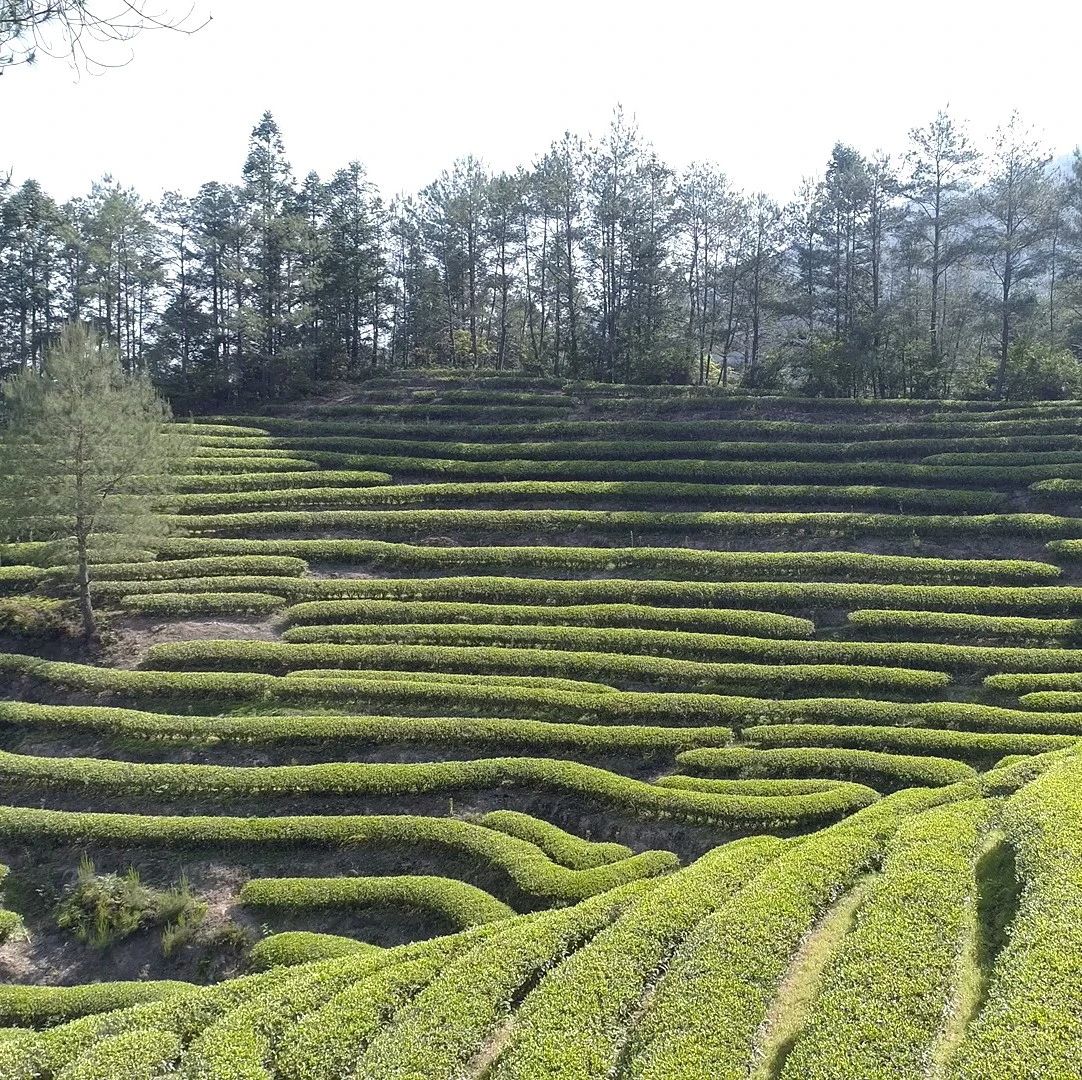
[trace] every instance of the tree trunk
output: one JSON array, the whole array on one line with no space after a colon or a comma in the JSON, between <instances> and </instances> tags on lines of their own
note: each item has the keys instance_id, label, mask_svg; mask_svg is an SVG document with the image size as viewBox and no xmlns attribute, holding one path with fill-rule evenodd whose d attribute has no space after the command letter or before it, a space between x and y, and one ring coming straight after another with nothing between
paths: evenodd
<instances>
[{"instance_id":1,"label":"tree trunk","mask_svg":"<svg viewBox=\"0 0 1082 1080\"><path fill-rule=\"evenodd\" d=\"M77 572L76 577L77 597L84 637L89 642L97 641L99 635L90 592L90 576L86 529L80 524L76 531L77 561Z\"/></svg>"}]
</instances>

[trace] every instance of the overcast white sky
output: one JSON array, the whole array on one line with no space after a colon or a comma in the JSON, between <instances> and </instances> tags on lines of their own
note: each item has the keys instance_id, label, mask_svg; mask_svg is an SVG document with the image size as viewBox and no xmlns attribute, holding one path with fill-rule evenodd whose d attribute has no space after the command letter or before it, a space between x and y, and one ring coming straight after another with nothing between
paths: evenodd
<instances>
[{"instance_id":1,"label":"overcast white sky","mask_svg":"<svg viewBox=\"0 0 1082 1080\"><path fill-rule=\"evenodd\" d=\"M131 64L98 77L77 78L59 61L9 71L0 78L0 167L20 180L36 176L58 199L82 192L104 172L154 198L166 187L191 192L205 179L237 180L249 131L267 107L277 117L298 175L314 168L325 175L356 157L387 193L422 187L457 156L473 151L495 169L529 161L566 128L585 133L602 129L616 101L635 115L664 158L678 167L698 158L717 161L740 185L787 198L803 175L818 172L837 138L866 150L902 150L907 131L947 103L985 136L1015 107L1041 129L1057 156L1082 141L1082 87L1078 64L1082 6L1070 0L1033 0L1007 9L1005 0L908 0L902 4L851 0L685 0L681 4L624 0L462 0L367 0L196 0L197 10L214 15L212 24L192 38L159 33L138 39ZM179 12L187 0L162 0L162 5Z\"/></svg>"}]
</instances>

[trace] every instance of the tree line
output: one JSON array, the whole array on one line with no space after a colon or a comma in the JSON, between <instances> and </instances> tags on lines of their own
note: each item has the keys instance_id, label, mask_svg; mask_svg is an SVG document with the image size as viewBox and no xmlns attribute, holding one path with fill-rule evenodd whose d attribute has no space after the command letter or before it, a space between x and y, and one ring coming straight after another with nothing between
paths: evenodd
<instances>
[{"instance_id":1,"label":"tree line","mask_svg":"<svg viewBox=\"0 0 1082 1080\"><path fill-rule=\"evenodd\" d=\"M910 133L907 150L893 158L838 143L819 176L805 180L788 203L737 189L715 164L697 163L680 172L664 163L632 119L617 108L606 131L590 139L566 133L529 166L495 174L474 156L463 157L419 193L385 199L355 161L325 179L312 172L298 180L270 112L253 128L240 182L208 181L193 196L170 192L154 203L106 176L87 195L59 204L33 180L0 188L0 375L39 368L46 350L68 320L86 321L115 343L126 371L147 374L181 406L292 394L321 379L358 377L366 370L438 366L508 370L616 382L706 383L839 396L1082 396L1082 156L1056 163L1017 115L1011 116L983 149L947 110Z\"/></svg>"}]
</instances>

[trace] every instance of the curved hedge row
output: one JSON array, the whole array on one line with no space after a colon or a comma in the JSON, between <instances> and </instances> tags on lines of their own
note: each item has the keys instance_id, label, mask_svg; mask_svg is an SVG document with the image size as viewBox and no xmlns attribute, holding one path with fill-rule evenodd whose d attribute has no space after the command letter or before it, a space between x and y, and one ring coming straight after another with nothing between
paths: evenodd
<instances>
[{"instance_id":1,"label":"curved hedge row","mask_svg":"<svg viewBox=\"0 0 1082 1080\"><path fill-rule=\"evenodd\" d=\"M454 505L479 501L499 506L533 501L552 502L615 500L622 504L639 502L744 503L761 505L842 504L961 512L966 510L990 512L1004 505L1003 495L970 490L862 485L724 484L666 481L570 479L561 481L539 480L439 483L362 487L361 482L388 484L389 474L341 472L341 478L358 477L355 487L307 484L298 480L281 484L229 485L209 483L196 492L171 496L167 507L175 513L202 515L277 508L298 509L340 508L363 509L383 506ZM548 473L548 465L539 465L536 471Z\"/></svg>"},{"instance_id":2,"label":"curved hedge row","mask_svg":"<svg viewBox=\"0 0 1082 1080\"><path fill-rule=\"evenodd\" d=\"M20 592L33 587L43 578L45 572L41 567L24 565L0 565L0 594L16 592Z\"/></svg>"},{"instance_id":3,"label":"curved hedge row","mask_svg":"<svg viewBox=\"0 0 1082 1080\"><path fill-rule=\"evenodd\" d=\"M874 880L857 913L855 924L825 967L810 1018L785 1058L779 1080L884 1080L928 1075L928 1063L945 1017L952 1008L963 940L974 915L974 864L985 828L992 817L992 805L983 800L971 800L932 810L904 823L886 848L883 872Z\"/></svg>"},{"instance_id":4,"label":"curved hedge row","mask_svg":"<svg viewBox=\"0 0 1082 1080\"><path fill-rule=\"evenodd\" d=\"M589 676L683 688L720 689L744 684L761 690L827 687L858 689L884 689L911 693L941 690L951 682L946 672L841 663L716 663L617 653L505 647L465 647L424 644L376 645L297 644L224 639L166 643L150 647L143 664L151 670L191 673L205 671L282 673L304 667L412 670L482 674L539 674L570 678ZM1082 671L1082 654L1075 661ZM749 642L773 639L737 639Z\"/></svg>"},{"instance_id":5,"label":"curved hedge row","mask_svg":"<svg viewBox=\"0 0 1082 1080\"><path fill-rule=\"evenodd\" d=\"M339 935L300 931L286 931L269 935L256 943L249 952L249 962L255 971L264 971L279 966L290 966L341 957L378 950L378 946Z\"/></svg>"},{"instance_id":6,"label":"curved hedge row","mask_svg":"<svg viewBox=\"0 0 1082 1080\"><path fill-rule=\"evenodd\" d=\"M802 577L812 574L870 581L943 582L1038 582L1060 576L1060 568L1051 563L1011 559L947 559L931 557L869 554L844 551L766 552L647 547L497 546L451 547L355 540L345 541L247 542L248 550L285 554L306 552L306 558L370 563L400 569L446 570L484 568L494 572L518 568L611 573L628 570L650 575L676 573L687 579L709 580ZM245 550L246 541L228 546L238 553Z\"/></svg>"},{"instance_id":7,"label":"curved hedge row","mask_svg":"<svg viewBox=\"0 0 1082 1080\"><path fill-rule=\"evenodd\" d=\"M713 850L685 869L660 883L655 890L547 974L516 1011L509 1039L492 1072L492 1080L590 1080L616 1074L625 1033L650 986L672 954L702 919L727 902L787 846L773 837L748 838Z\"/></svg>"},{"instance_id":8,"label":"curved hedge row","mask_svg":"<svg viewBox=\"0 0 1082 1080\"><path fill-rule=\"evenodd\" d=\"M404 907L430 912L458 930L504 919L515 914L510 907L476 886L453 879L428 875L406 875L402 876L325 878L287 877L249 879L244 885L238 898L241 904L263 908L305 910L330 907Z\"/></svg>"},{"instance_id":9,"label":"curved hedge row","mask_svg":"<svg viewBox=\"0 0 1082 1080\"><path fill-rule=\"evenodd\" d=\"M176 481L175 490L182 494L201 494L312 488L345 487L361 487L390 483L392 478L386 473L339 470L321 470L313 468L300 471L266 471L238 472L233 470L208 472L184 472Z\"/></svg>"},{"instance_id":10,"label":"curved hedge row","mask_svg":"<svg viewBox=\"0 0 1082 1080\"><path fill-rule=\"evenodd\" d=\"M724 795L664 788L589 765L556 759L519 757L424 763L325 763L309 765L228 766L175 764L149 764L79 757L48 758L0 752L0 776L10 784L33 790L52 788L101 795L151 795L157 797L246 798L271 795L350 795L382 797L518 788L570 795L646 818L662 818L721 824L734 828L808 825L832 821L875 800L876 793L863 785L853 784L809 795L778 797ZM598 863L592 870L612 864Z\"/></svg>"},{"instance_id":11,"label":"curved hedge row","mask_svg":"<svg viewBox=\"0 0 1082 1080\"><path fill-rule=\"evenodd\" d=\"M743 736L758 747L803 749L811 747L882 752L890 754L927 754L966 759L985 759L1008 755L1033 755L1067 749L1079 745L1079 735L1051 735L1039 734L959 731L949 729L856 725L806 724L751 725L744 729Z\"/></svg>"},{"instance_id":12,"label":"curved hedge row","mask_svg":"<svg viewBox=\"0 0 1082 1080\"><path fill-rule=\"evenodd\" d=\"M975 436L969 428L951 427L942 434L921 434L920 425L824 425L782 421L740 421L708 425L709 431L700 431L697 423L689 434L686 424L679 439L670 430L653 430L638 438L601 438L614 433L611 428L595 424L595 437L578 436L555 439L539 437L480 442L440 439L449 429L429 433L385 425L363 425L340 420L302 420L270 419L268 426L287 442L291 441L349 454L410 458L438 458L471 461L631 460L698 459L805 460L858 460L937 456L965 458L959 461L929 462L933 464L982 464L983 451L1014 459L990 464L1031 464L1024 451L1046 449L1050 445L1077 447L1082 441L1062 420L1053 425L1061 431L1035 434L1030 424L986 428L1000 433Z\"/></svg>"},{"instance_id":13,"label":"curved hedge row","mask_svg":"<svg viewBox=\"0 0 1082 1080\"><path fill-rule=\"evenodd\" d=\"M1077 479L1049 478L1030 484L1030 490L1036 494L1065 499L1075 499L1082 491L1082 480Z\"/></svg>"},{"instance_id":14,"label":"curved hedge row","mask_svg":"<svg viewBox=\"0 0 1082 1080\"><path fill-rule=\"evenodd\" d=\"M637 533L674 533L746 536L750 528L756 534L888 537L918 536L979 537L1023 536L1041 538L1076 537L1082 534L1082 519L1032 513L984 515L900 515L880 513L832 512L702 511L693 512L561 509L417 509L369 510L269 511L212 515L183 515L174 519L187 530L202 533L285 533L296 531L313 534L336 529L371 530L383 535L417 533L444 535L455 529L488 533L563 533L580 528L601 534ZM230 550L278 551L325 559L349 558L354 541L229 538L172 539L165 542L162 549L198 555Z\"/></svg>"},{"instance_id":15,"label":"curved hedge row","mask_svg":"<svg viewBox=\"0 0 1082 1080\"><path fill-rule=\"evenodd\" d=\"M170 584L146 583L123 591L114 583L98 583L99 596L172 591L249 591L278 590L297 600L368 599L538 605L568 605L624 603L678 607L761 608L781 607L793 610L844 609L865 607L964 611L993 614L1023 611L1052 614L1082 613L1082 587L918 585L838 582L744 581L682 581L617 578L572 580L493 576L361 579L236 577L191 579Z\"/></svg>"},{"instance_id":16,"label":"curved hedge row","mask_svg":"<svg viewBox=\"0 0 1082 1080\"><path fill-rule=\"evenodd\" d=\"M425 716L301 715L182 716L97 706L39 704L19 701L0 701L0 723L33 728L51 733L94 733L105 737L198 746L222 743L250 743L259 745L344 742L354 746L396 743L514 750L575 751L587 754L629 754L648 758L664 756L700 746L724 745L733 737L730 727L661 727L627 724L611 726L594 723L555 723L527 719Z\"/></svg>"},{"instance_id":17,"label":"curved hedge row","mask_svg":"<svg viewBox=\"0 0 1082 1080\"><path fill-rule=\"evenodd\" d=\"M260 703L263 708L298 703L386 705L446 716L498 717L530 715L581 724L664 724L698 726L714 725L721 718L738 727L772 721L822 720L827 723L869 723L1049 734L1082 734L1082 704L1067 705L1071 711L1032 712L968 702L899 702L853 698L773 699L680 692L642 692L576 693L563 690L485 685L367 680L355 672L351 678L315 678L283 677L246 673L137 671L41 660L24 654L0 654L0 671L26 676L54 687L148 699L181 698L189 707L218 699ZM206 718L190 718L189 723L206 725ZM549 724L534 731L550 730L563 725ZM385 718L406 725L406 718Z\"/></svg>"},{"instance_id":18,"label":"curved hedge row","mask_svg":"<svg viewBox=\"0 0 1082 1080\"><path fill-rule=\"evenodd\" d=\"M815 626L810 620L785 615L741 609L667 608L641 604L551 605L484 604L366 600L303 602L290 607L285 614L287 623L293 626L315 625L461 623L606 627L727 632L758 637L807 638L815 632Z\"/></svg>"},{"instance_id":19,"label":"curved hedge row","mask_svg":"<svg viewBox=\"0 0 1082 1080\"><path fill-rule=\"evenodd\" d=\"M399 625L301 626L284 631L284 644L307 648L319 667L340 666L367 655L342 650L380 648L409 648L416 645L477 648L506 647L633 654L640 658L669 657L686 662L717 662L747 657L783 665L873 665L967 672L990 670L1050 671L1082 669L1082 653L1068 648L965 645L922 642L781 639L624 628L532 625L422 624ZM224 642L207 642L190 649L192 663L204 667L221 652L243 664L288 657L290 651L275 643L268 648L230 653ZM148 651L149 666L177 666L171 657L187 647L166 644ZM644 659L643 673L654 670Z\"/></svg>"},{"instance_id":20,"label":"curved hedge row","mask_svg":"<svg viewBox=\"0 0 1082 1080\"><path fill-rule=\"evenodd\" d=\"M458 953L373 1035L356 1060L353 1076L404 1080L471 1075L471 1065L510 1014L517 998L583 942L591 939L631 907L645 892L641 884L596 897L571 909L547 912L501 931L500 925L473 948Z\"/></svg>"},{"instance_id":21,"label":"curved hedge row","mask_svg":"<svg viewBox=\"0 0 1082 1080\"><path fill-rule=\"evenodd\" d=\"M154 700L181 698L189 708L202 702L217 704L218 700L256 702L265 708L275 704L316 703L325 705L360 704L366 708L386 704L433 713L498 716L527 714L586 723L636 723L713 724L725 699L709 694L626 692L588 694L557 690L483 685L474 679L468 686L420 681L393 682L358 678L304 678L230 672L173 672L114 669L56 661L45 661L21 654L0 653L0 671L27 677L54 687Z\"/></svg>"},{"instance_id":22,"label":"curved hedge row","mask_svg":"<svg viewBox=\"0 0 1082 1080\"><path fill-rule=\"evenodd\" d=\"M680 864L676 856L666 851L644 851L631 858L585 870L571 870L554 863L539 849L524 841L458 819L409 816L339 816L335 815L243 818L223 816L175 816L66 811L0 806L0 826L9 840L18 843L104 844L128 846L143 844L165 847L241 844L324 845L396 844L406 850L418 845L432 845L457 851L503 874L532 902L573 903L623 884L669 872Z\"/></svg>"},{"instance_id":23,"label":"curved hedge row","mask_svg":"<svg viewBox=\"0 0 1082 1080\"><path fill-rule=\"evenodd\" d=\"M987 998L947 1067L946 1076L952 1080L1000 1080L1007 1076L1069 1077L1077 1071L1082 1049L1082 980L1077 961L1082 952L1082 764L1076 754L1048 770L1008 800L1003 816L1007 836L1016 852L1024 888L1007 944L995 963Z\"/></svg>"},{"instance_id":24,"label":"curved hedge row","mask_svg":"<svg viewBox=\"0 0 1082 1080\"><path fill-rule=\"evenodd\" d=\"M991 616L962 613L944 613L920 611L860 609L848 613L848 623L863 631L890 632L901 631L927 637L1000 638L1034 641L1082 641L1082 619L1044 619L1013 616Z\"/></svg>"},{"instance_id":25,"label":"curved hedge row","mask_svg":"<svg viewBox=\"0 0 1082 1080\"><path fill-rule=\"evenodd\" d=\"M584 839L536 817L513 810L496 810L474 819L479 824L527 841L538 847L555 862L572 869L583 869L617 861L632 856L632 850L623 844L596 842Z\"/></svg>"},{"instance_id":26,"label":"curved hedge row","mask_svg":"<svg viewBox=\"0 0 1082 1080\"><path fill-rule=\"evenodd\" d=\"M169 592L163 593L124 595L119 598L119 605L125 610L139 614L163 617L182 618L211 614L268 615L287 605L287 600L281 596L258 592L236 592L190 593Z\"/></svg>"},{"instance_id":27,"label":"curved hedge row","mask_svg":"<svg viewBox=\"0 0 1082 1080\"><path fill-rule=\"evenodd\" d=\"M706 748L686 751L678 755L677 762L680 767L694 773L727 778L826 778L864 783L889 790L905 787L938 787L972 778L976 771L969 766L951 759L819 746L809 747L766 749L744 747Z\"/></svg>"},{"instance_id":28,"label":"curved hedge row","mask_svg":"<svg viewBox=\"0 0 1082 1080\"><path fill-rule=\"evenodd\" d=\"M145 582L174 580L180 578L204 578L212 576L229 576L298 577L306 573L308 566L306 561L300 558L282 555L250 554L199 557L96 564L91 568L92 576L99 581ZM46 579L70 576L73 570L68 567L59 567L47 571Z\"/></svg>"},{"instance_id":29,"label":"curved hedge row","mask_svg":"<svg viewBox=\"0 0 1082 1080\"><path fill-rule=\"evenodd\" d=\"M67 986L49 986L0 983L0 1025L14 1027L45 1028L64 1023L77 1018L124 1008L139 1004L198 993L201 988L193 984L174 980L140 980L132 981L90 983Z\"/></svg>"},{"instance_id":30,"label":"curved hedge row","mask_svg":"<svg viewBox=\"0 0 1082 1080\"><path fill-rule=\"evenodd\" d=\"M271 456L279 452L269 449L256 452L259 456L240 451L233 451L226 448L211 448L190 457L176 467L175 471L180 484L184 484L190 475L197 474L218 480L226 474L273 474L286 469L294 473L319 469L318 463L312 460L290 456L288 451L281 451L281 456Z\"/></svg>"},{"instance_id":31,"label":"curved hedge row","mask_svg":"<svg viewBox=\"0 0 1082 1080\"><path fill-rule=\"evenodd\" d=\"M1040 446L1048 446L1043 437L1036 437L1033 446L1016 451L1000 452L942 453L929 456L921 459L921 464L963 466L968 465L1011 466L1037 464L1082 464L1082 440L1072 443L1072 449L1058 450L1042 450Z\"/></svg>"},{"instance_id":32,"label":"curved hedge row","mask_svg":"<svg viewBox=\"0 0 1082 1080\"><path fill-rule=\"evenodd\" d=\"M681 774L667 774L654 781L660 786L718 794L733 794L758 795L771 797L815 793L834 789L840 785L845 785L847 781L824 779L723 779L708 777L689 776Z\"/></svg>"},{"instance_id":33,"label":"curved hedge row","mask_svg":"<svg viewBox=\"0 0 1082 1080\"><path fill-rule=\"evenodd\" d=\"M294 450L298 455L343 468L389 472L401 476L459 482L553 480L605 483L666 481L670 483L725 481L746 484L904 485L915 489L947 484L956 489L1011 487L1050 478L1078 476L1082 466L1053 463L1007 467L926 465L912 462L869 459L836 461L808 460L707 460L686 458L654 460L473 460L348 453L348 439L282 438L273 444ZM1077 449L1080 440L1074 436L1059 440L1052 436L1039 440L1039 446L1062 445ZM939 444L945 450L959 445Z\"/></svg>"},{"instance_id":34,"label":"curved hedge row","mask_svg":"<svg viewBox=\"0 0 1082 1080\"><path fill-rule=\"evenodd\" d=\"M676 952L657 985L647 1010L629 1036L625 1072L638 1080L746 1080L757 1036L777 987L802 939L825 909L868 870L901 824L913 814L963 797L967 784L946 788L913 790L890 795L875 805L784 850L744 888L702 921Z\"/></svg>"},{"instance_id":35,"label":"curved hedge row","mask_svg":"<svg viewBox=\"0 0 1082 1080\"><path fill-rule=\"evenodd\" d=\"M292 677L312 679L333 678L348 678L369 681L426 683L531 689L552 689L584 694L616 693L616 688L607 684L583 680L544 676L487 674L483 676L439 671L379 670L343 670L314 668L293 670L287 673Z\"/></svg>"}]
</instances>

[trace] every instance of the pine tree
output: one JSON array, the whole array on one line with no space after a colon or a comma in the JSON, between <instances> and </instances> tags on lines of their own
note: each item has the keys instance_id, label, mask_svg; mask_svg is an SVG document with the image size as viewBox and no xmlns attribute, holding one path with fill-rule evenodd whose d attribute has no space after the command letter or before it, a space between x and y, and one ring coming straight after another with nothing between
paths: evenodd
<instances>
[{"instance_id":1,"label":"pine tree","mask_svg":"<svg viewBox=\"0 0 1082 1080\"><path fill-rule=\"evenodd\" d=\"M151 497L166 490L171 469L180 452L179 441L164 430L169 410L144 376L125 373L115 350L84 324L72 323L64 327L57 345L47 352L41 372L26 369L3 384L4 401L9 418L0 447L4 464L0 484L0 506L6 534L45 536L56 541L57 560L74 567L75 587L85 636L92 641L99 634L91 597L91 562L135 553L164 533L164 522Z\"/></svg>"}]
</instances>

